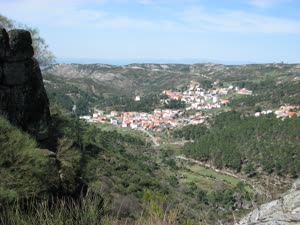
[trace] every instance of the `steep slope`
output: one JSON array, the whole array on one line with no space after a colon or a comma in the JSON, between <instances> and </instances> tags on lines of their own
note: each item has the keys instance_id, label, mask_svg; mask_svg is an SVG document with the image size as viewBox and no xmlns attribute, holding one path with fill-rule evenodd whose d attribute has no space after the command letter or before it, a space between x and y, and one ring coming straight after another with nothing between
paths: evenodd
<instances>
[{"instance_id":1,"label":"steep slope","mask_svg":"<svg viewBox=\"0 0 300 225\"><path fill-rule=\"evenodd\" d=\"M25 198L35 197L48 194L58 189L60 181L57 166L57 160L54 153L45 149L40 149L36 141L26 133L13 126L4 118L0 117L0 208L8 202L12 202L18 199L21 200Z\"/></svg>"}]
</instances>

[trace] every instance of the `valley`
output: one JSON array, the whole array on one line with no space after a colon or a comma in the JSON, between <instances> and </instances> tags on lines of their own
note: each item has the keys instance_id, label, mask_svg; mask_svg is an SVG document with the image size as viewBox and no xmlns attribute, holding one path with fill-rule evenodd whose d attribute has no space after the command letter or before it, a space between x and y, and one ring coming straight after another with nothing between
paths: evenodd
<instances>
[{"instance_id":1,"label":"valley","mask_svg":"<svg viewBox=\"0 0 300 225\"><path fill-rule=\"evenodd\" d=\"M141 224L150 219L161 220L162 216L171 219L174 215L179 224L217 224L221 221L225 224L230 224L241 219L245 214L261 204L277 198L290 187L294 179L298 177L300 160L298 135L300 126L299 112L299 74L298 65L258 65L232 66L200 64L194 65L131 65L120 67L105 65L71 65L52 66L42 71L46 90L49 98L52 123L49 141L39 144L38 147L53 149L60 168L53 173L54 186L46 188L62 195L75 195L80 183L88 186L89 192L104 197L107 202L103 213L91 217L105 224L113 223L120 224L137 221ZM171 73L181 81L167 82ZM142 210L147 214L140 217ZM51 214L55 212L45 211Z\"/></svg>"},{"instance_id":2,"label":"valley","mask_svg":"<svg viewBox=\"0 0 300 225\"><path fill-rule=\"evenodd\" d=\"M105 65L86 65L72 76L63 73L59 66L51 67L44 72L45 79L54 77L61 80L60 84L72 81L72 86L89 97L84 112L90 112L81 117L89 123L112 130L135 134L145 140L147 144L153 148L153 153L148 153L152 162L158 165L164 177L168 177L174 198L179 188L187 187L192 190L192 194L187 190L183 196L185 204L190 204L196 193L202 193L201 201L210 206L215 204L217 211L230 202L232 207L238 212L234 217L234 221L254 206L278 197L291 186L293 175L282 176L284 170L288 173L295 173L290 169L285 170L283 164L287 162L281 153L270 153L273 144L280 149L285 145L284 135L278 134L279 141L275 143L264 141L262 134L274 136L281 122L286 123L299 123L299 70L300 66L278 64L230 66L210 64L182 65L158 65L139 64L120 67ZM109 81L111 93L100 93L95 83L104 83ZM219 191L235 191L234 198L225 200L218 196ZM83 79L92 79L94 84L92 89L85 87L76 82ZM297 155L298 144L295 138L289 149ZM256 142L240 141L250 135L257 136ZM76 106L77 97L70 91L69 95ZM199 219L196 212L191 211L189 216ZM274 124L269 131L265 130L268 123ZM291 133L289 125L281 131ZM138 85L128 81L133 78L138 81ZM52 87L46 83L47 90L51 93ZM237 142L236 144L227 137L227 133ZM262 156L256 155L257 151L265 151ZM120 86L118 79L127 81ZM68 65L76 71L78 67L74 65ZM227 203L223 206L217 204L223 201ZM174 201L184 201L177 197ZM278 155L281 159L272 159ZM176 83L176 79L180 79L180 83ZM112 91L117 89L123 93ZM228 219L233 219L231 214ZM218 198L214 204L214 198ZM124 91L122 85L126 86ZM198 206L194 209L200 210ZM276 168L280 168L276 173Z\"/></svg>"},{"instance_id":3,"label":"valley","mask_svg":"<svg viewBox=\"0 0 300 225\"><path fill-rule=\"evenodd\" d=\"M212 1L186 0L181 1L151 0L121 1L18 0L0 2L0 225L237 225L289 225L300 224L300 123L299 2L275 0ZM226 64L226 62L244 62L249 64ZM47 41L41 35L47 34ZM132 64L120 64L125 61Z\"/></svg>"}]
</instances>

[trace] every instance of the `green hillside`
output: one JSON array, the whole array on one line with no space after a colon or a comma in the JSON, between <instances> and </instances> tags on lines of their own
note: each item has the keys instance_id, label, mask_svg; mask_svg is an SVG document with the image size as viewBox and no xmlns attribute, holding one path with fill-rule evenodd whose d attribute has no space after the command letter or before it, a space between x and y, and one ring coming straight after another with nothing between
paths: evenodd
<instances>
[{"instance_id":1,"label":"green hillside","mask_svg":"<svg viewBox=\"0 0 300 225\"><path fill-rule=\"evenodd\" d=\"M226 86L231 85L248 88L253 91L253 96L249 96L231 97L233 107L253 108L254 106L271 107L276 107L283 104L299 104L300 72L300 64L260 64L231 66L216 64L195 64L191 65L179 64L132 64L125 66L116 66L100 64L80 65L82 64L63 64L49 67L43 71L45 85L50 97L63 104L70 110L73 104L77 103L80 108L91 108L95 106L105 107L130 105L134 104L133 98L137 95L147 98L151 93L158 94L167 89L177 90L181 90L187 86L193 80L201 83L202 86L207 88L211 87L211 83L217 80L221 81L221 85Z\"/></svg>"}]
</instances>

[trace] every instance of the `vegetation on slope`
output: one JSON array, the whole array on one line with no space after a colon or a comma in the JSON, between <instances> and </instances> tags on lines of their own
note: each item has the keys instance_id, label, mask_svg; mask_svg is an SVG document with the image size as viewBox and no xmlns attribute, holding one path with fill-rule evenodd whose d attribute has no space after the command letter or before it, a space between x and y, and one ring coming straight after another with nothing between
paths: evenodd
<instances>
[{"instance_id":1,"label":"vegetation on slope","mask_svg":"<svg viewBox=\"0 0 300 225\"><path fill-rule=\"evenodd\" d=\"M2 203L6 202L9 203L18 199L34 197L51 194L52 190L57 189L59 184L58 179L58 172L56 168L56 161L54 153L51 152L45 149L39 149L36 141L27 134L12 126L7 120L0 116L0 202Z\"/></svg>"},{"instance_id":2,"label":"vegetation on slope","mask_svg":"<svg viewBox=\"0 0 300 225\"><path fill-rule=\"evenodd\" d=\"M231 212L239 208L240 200L233 196L238 196L245 201L250 201L249 194L241 184L227 185L220 185L215 189L212 181L210 190L202 189L201 184L193 181L186 182L178 177L185 165L174 163L174 154L165 148L153 154L154 150L139 137L115 131L105 131L95 126L86 124L73 117L53 114L53 123L52 136L50 142L41 144L56 152L54 154L46 150L37 149L39 145L31 138L10 125L5 119L1 119L0 127L1 131L1 199L3 224L17 223L22 224L29 224L33 221L39 221L46 220L50 225L58 222L62 224L75 218L79 221L89 221L93 224L124 223L124 221L131 221L137 224L153 224L157 223L168 224L172 220L174 224L196 224L205 219L209 224L220 219L232 221ZM108 203L103 209L102 202L102 195ZM85 189L82 184L87 185L89 195L85 197ZM26 206L18 203L22 199L28 199L29 196L31 200L24 201ZM227 194L220 201L220 197L225 190ZM35 208L39 208L38 212L34 213ZM19 157L12 160L12 156ZM142 218L140 212L144 212ZM83 215L89 215L90 219ZM186 210L187 206L191 210Z\"/></svg>"},{"instance_id":3,"label":"vegetation on slope","mask_svg":"<svg viewBox=\"0 0 300 225\"><path fill-rule=\"evenodd\" d=\"M262 170L269 174L273 173L284 176L298 177L300 173L300 145L299 141L300 125L300 119L296 117L281 120L272 115L257 117L247 116L235 111L220 114L215 119L211 128L205 132L202 128L198 131L192 130L198 133L192 135L196 143L189 143L185 145L185 154L196 159L203 161L211 161L219 168L227 167L237 171L242 171L248 174L253 174L258 173ZM187 135L187 130L182 135Z\"/></svg>"}]
</instances>

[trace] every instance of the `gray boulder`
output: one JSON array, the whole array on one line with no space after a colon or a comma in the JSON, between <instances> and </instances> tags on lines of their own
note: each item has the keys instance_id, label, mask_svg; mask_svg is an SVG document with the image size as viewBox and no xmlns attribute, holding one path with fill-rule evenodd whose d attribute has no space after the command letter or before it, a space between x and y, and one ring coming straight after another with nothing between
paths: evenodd
<instances>
[{"instance_id":1,"label":"gray boulder","mask_svg":"<svg viewBox=\"0 0 300 225\"><path fill-rule=\"evenodd\" d=\"M294 184L292 189L284 194L281 198L268 203L262 205L258 208L253 211L243 218L237 225L293 225L300 224L300 191L299 189L300 179L294 182Z\"/></svg>"}]
</instances>

